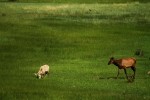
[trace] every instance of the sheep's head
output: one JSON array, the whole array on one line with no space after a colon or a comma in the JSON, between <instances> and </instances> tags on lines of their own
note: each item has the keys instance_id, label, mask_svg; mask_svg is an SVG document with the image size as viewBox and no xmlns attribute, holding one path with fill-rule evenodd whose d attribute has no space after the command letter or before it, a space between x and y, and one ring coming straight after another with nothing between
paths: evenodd
<instances>
[{"instance_id":1,"label":"sheep's head","mask_svg":"<svg viewBox=\"0 0 150 100\"><path fill-rule=\"evenodd\" d=\"M114 58L115 57L111 57L108 63L108 65L113 64Z\"/></svg>"},{"instance_id":2,"label":"sheep's head","mask_svg":"<svg viewBox=\"0 0 150 100\"><path fill-rule=\"evenodd\" d=\"M42 76L40 74L36 73L33 74L39 79L41 79Z\"/></svg>"}]
</instances>

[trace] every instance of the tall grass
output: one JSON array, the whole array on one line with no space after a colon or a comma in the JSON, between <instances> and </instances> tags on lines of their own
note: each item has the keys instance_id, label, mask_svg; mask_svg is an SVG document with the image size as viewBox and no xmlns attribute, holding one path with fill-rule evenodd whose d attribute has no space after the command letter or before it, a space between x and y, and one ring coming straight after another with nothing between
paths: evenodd
<instances>
[{"instance_id":1,"label":"tall grass","mask_svg":"<svg viewBox=\"0 0 150 100\"><path fill-rule=\"evenodd\" d=\"M52 4L18 3L0 3L0 70L0 99L3 100L34 100L32 99L45 100L87 100L111 99L113 100L120 99L122 100L131 99L135 100L150 99L149 93L150 89L149 83L150 81L149 76L146 74L150 67L149 62L150 53L149 52L150 48L149 47L150 38L149 31L150 11L149 4L134 3L120 4L70 4ZM116 80L106 78L116 76L117 72L117 68L113 66L107 66L107 62L112 55L117 58L124 57L128 57L132 56L137 58L137 72L135 81L132 83L127 83L123 71L120 75L120 79ZM36 79L33 74L43 64L47 64L50 65L50 75L41 80ZM144 52L144 57L139 57L134 55L135 50L141 48ZM131 75L132 71L129 69L127 74Z\"/></svg>"},{"instance_id":2,"label":"tall grass","mask_svg":"<svg viewBox=\"0 0 150 100\"><path fill-rule=\"evenodd\" d=\"M20 2L27 3L25 2L30 3L79 3L77 4L84 3L111 3L109 4L114 3L124 3L135 2L146 3L150 1L148 0L112 0L114 1L110 0L0 0L2 2Z\"/></svg>"},{"instance_id":3,"label":"tall grass","mask_svg":"<svg viewBox=\"0 0 150 100\"><path fill-rule=\"evenodd\" d=\"M104 5L96 4L79 4L81 5L75 4L35 4L37 5L30 3L32 4L8 4L10 5L5 6L5 3L2 3L2 6L4 7L0 8L4 11L1 13L6 13L10 16L14 14L17 10L17 16L20 17L19 15L23 13L25 13L24 18L38 18L36 17L44 18L48 18L54 16L54 18L55 18L59 17L58 19L58 20L61 19L65 21L66 19L66 21L70 20L77 21L82 22L80 21L86 22L101 23L120 22L126 22L124 23L133 22L144 22L144 23L150 20L149 17L149 11L150 11L149 7L149 3L147 4L132 3L120 4L102 4ZM7 7L7 11L4 8ZM6 12L8 11L9 11L8 13ZM60 18L60 15L62 17ZM29 15L30 17L27 16ZM31 17L32 16L34 17Z\"/></svg>"}]
</instances>

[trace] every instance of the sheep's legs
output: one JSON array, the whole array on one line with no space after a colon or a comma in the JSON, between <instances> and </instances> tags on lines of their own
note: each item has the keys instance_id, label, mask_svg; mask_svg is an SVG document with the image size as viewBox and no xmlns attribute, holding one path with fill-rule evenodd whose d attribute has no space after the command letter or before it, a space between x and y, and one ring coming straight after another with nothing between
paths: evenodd
<instances>
[{"instance_id":1,"label":"sheep's legs","mask_svg":"<svg viewBox=\"0 0 150 100\"><path fill-rule=\"evenodd\" d=\"M128 79L127 73L126 69L124 69L125 75L126 73L126 78Z\"/></svg>"}]
</instances>

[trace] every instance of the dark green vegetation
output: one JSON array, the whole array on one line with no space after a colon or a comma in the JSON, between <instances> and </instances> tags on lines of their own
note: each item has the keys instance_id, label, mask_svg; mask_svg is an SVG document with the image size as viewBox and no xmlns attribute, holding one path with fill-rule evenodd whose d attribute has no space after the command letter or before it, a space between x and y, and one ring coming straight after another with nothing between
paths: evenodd
<instances>
[{"instance_id":1,"label":"dark green vegetation","mask_svg":"<svg viewBox=\"0 0 150 100\"><path fill-rule=\"evenodd\" d=\"M0 0L0 2L26 2L30 3L28 2L33 3L33 2L36 3L44 3L42 2L47 3L124 3L135 2L146 3L150 1L148 0Z\"/></svg>"},{"instance_id":2,"label":"dark green vegetation","mask_svg":"<svg viewBox=\"0 0 150 100\"><path fill-rule=\"evenodd\" d=\"M150 49L149 45L150 41L150 4L131 3L119 4L70 4L72 5L64 4L57 4L11 3L0 3L0 99L3 100L109 100L107 99L114 100L118 99L121 100L146 100L150 99L149 92L150 94L150 77L146 74L150 69ZM108 77L113 77L117 75L117 69L114 65L107 66L108 61L111 56L118 58L123 57L135 57L137 60L137 72L135 81L129 84L125 78L124 72L120 73L120 78L116 80ZM50 65L50 75L47 77L41 80L36 79L33 74L43 64L47 64ZM134 56L136 49L142 49L144 54L141 56ZM133 72L129 69L127 71L130 76Z\"/></svg>"}]
</instances>

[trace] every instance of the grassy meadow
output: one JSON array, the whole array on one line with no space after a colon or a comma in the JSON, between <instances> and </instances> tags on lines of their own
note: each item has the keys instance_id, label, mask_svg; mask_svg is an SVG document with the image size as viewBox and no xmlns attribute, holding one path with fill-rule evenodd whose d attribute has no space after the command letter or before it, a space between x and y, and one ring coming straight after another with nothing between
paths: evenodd
<instances>
[{"instance_id":1,"label":"grassy meadow","mask_svg":"<svg viewBox=\"0 0 150 100\"><path fill-rule=\"evenodd\" d=\"M77 3L75 4L83 3L87 3L85 4L89 3L87 4L96 3L110 3L108 4L115 3L129 3L134 2L147 3L150 1L148 0L0 0L0 2L15 2L30 3L67 3L72 4Z\"/></svg>"},{"instance_id":2,"label":"grassy meadow","mask_svg":"<svg viewBox=\"0 0 150 100\"><path fill-rule=\"evenodd\" d=\"M150 45L149 47L150 39L150 3L142 3L136 2L132 3L106 4L75 4L43 3L1 3L0 4L0 100L118 100L150 100L150 76L146 74L150 69ZM128 83L122 70L118 79L109 78L117 76L117 68L113 65L106 65L112 55L116 58L129 57L135 57L137 60L137 69L136 78L133 83ZM38 71L39 67L44 64L48 64L50 67L50 75L40 80L32 74ZM136 56L134 52L138 49L143 50L143 56ZM133 72L128 68L127 72L130 76Z\"/></svg>"}]
</instances>

